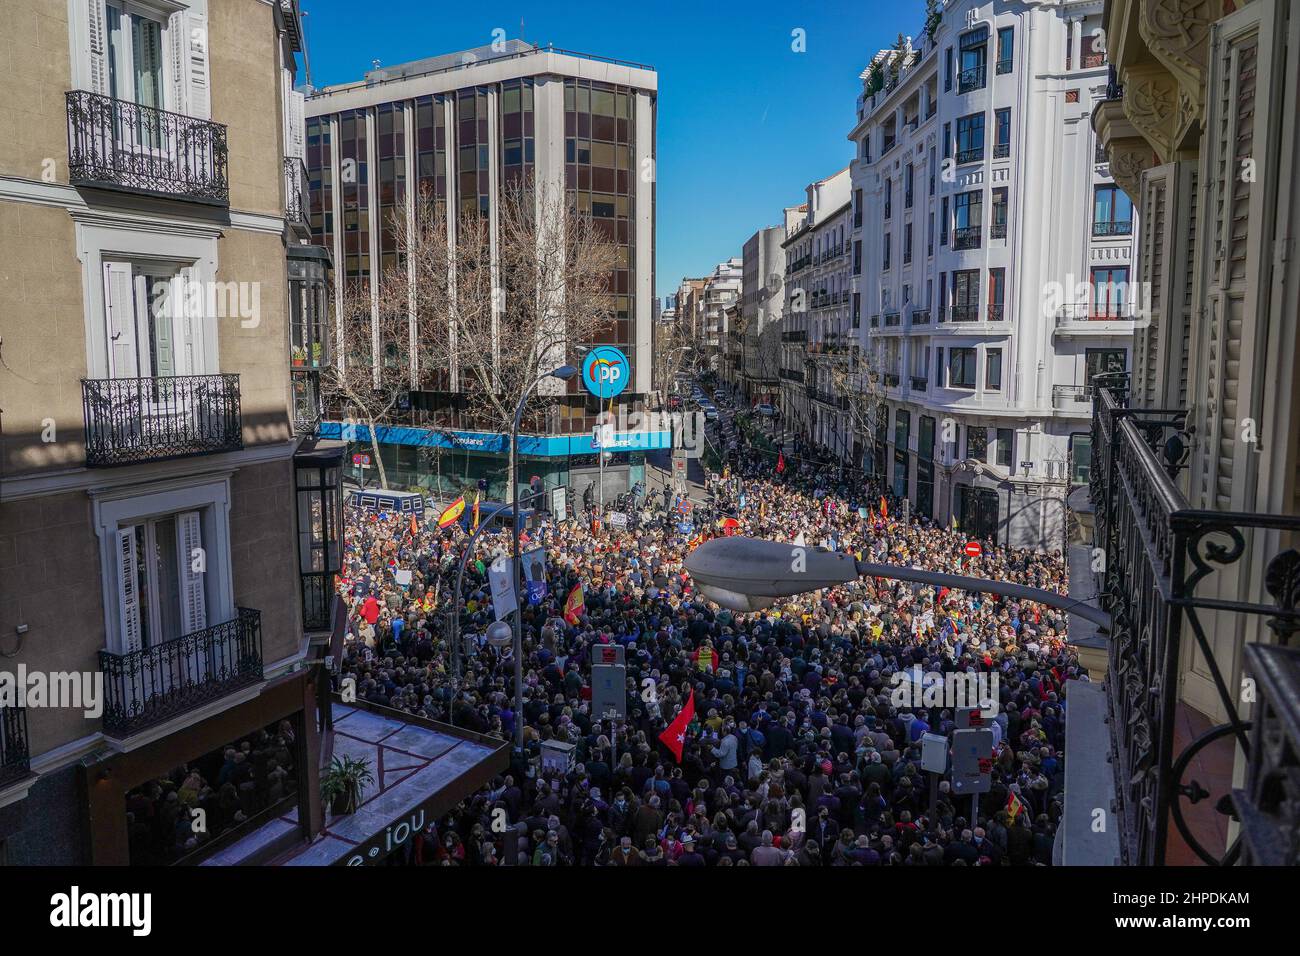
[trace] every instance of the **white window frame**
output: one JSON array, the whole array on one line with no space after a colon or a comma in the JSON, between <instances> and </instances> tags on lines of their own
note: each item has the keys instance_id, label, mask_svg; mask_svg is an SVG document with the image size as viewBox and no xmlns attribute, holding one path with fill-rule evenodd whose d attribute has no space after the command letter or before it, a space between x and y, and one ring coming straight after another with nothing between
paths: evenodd
<instances>
[{"instance_id":1,"label":"white window frame","mask_svg":"<svg viewBox=\"0 0 1300 956\"><path fill-rule=\"evenodd\" d=\"M104 379L111 377L104 263L111 261L170 263L188 263L191 279L206 288L216 278L219 229L215 227L169 223L146 224L137 221L117 220L95 213L73 212L77 245L77 254L82 266L87 378ZM213 316L202 316L196 337L195 356L188 374L201 375L219 373L218 321Z\"/></svg>"},{"instance_id":2,"label":"white window frame","mask_svg":"<svg viewBox=\"0 0 1300 956\"><path fill-rule=\"evenodd\" d=\"M142 493L138 485L91 492L95 528L100 542L101 578L106 650L121 655L132 650L130 635L124 625L118 590L124 567L119 549L120 531L149 519L195 511L200 515L205 564L202 580L206 626L233 620L236 614L234 601L229 516L231 499L230 472L224 472L197 484L188 479L157 483ZM184 635L162 635L162 641Z\"/></svg>"}]
</instances>

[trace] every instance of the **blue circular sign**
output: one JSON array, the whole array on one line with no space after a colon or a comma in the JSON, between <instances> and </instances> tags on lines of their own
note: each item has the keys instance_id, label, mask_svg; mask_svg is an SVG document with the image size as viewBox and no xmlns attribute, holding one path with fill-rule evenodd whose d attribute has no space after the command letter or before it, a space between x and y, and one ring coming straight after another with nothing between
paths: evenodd
<instances>
[{"instance_id":1,"label":"blue circular sign","mask_svg":"<svg viewBox=\"0 0 1300 956\"><path fill-rule=\"evenodd\" d=\"M584 384L589 392L600 399L610 399L622 393L630 383L630 363L626 355L618 348L611 346L597 346L589 351L582 361L582 376Z\"/></svg>"}]
</instances>

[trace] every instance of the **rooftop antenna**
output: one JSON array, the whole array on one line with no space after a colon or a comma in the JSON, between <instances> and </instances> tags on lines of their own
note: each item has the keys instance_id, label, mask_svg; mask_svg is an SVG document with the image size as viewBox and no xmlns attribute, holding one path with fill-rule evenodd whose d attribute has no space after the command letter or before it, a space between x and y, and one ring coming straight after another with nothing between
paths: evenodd
<instances>
[{"instance_id":1,"label":"rooftop antenna","mask_svg":"<svg viewBox=\"0 0 1300 956\"><path fill-rule=\"evenodd\" d=\"M521 15L520 24L520 38L522 42L526 42L525 35L525 20Z\"/></svg>"}]
</instances>

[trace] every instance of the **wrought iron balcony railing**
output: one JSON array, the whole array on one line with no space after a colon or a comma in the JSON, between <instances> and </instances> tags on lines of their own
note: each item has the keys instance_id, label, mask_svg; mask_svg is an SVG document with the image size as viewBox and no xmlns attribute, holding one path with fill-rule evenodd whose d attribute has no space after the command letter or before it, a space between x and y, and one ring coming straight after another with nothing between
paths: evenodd
<instances>
[{"instance_id":1,"label":"wrought iron balcony railing","mask_svg":"<svg viewBox=\"0 0 1300 956\"><path fill-rule=\"evenodd\" d=\"M982 227L978 226L956 228L953 233L953 249L958 251L979 248L981 244L982 234Z\"/></svg>"},{"instance_id":2,"label":"wrought iron balcony railing","mask_svg":"<svg viewBox=\"0 0 1300 956\"><path fill-rule=\"evenodd\" d=\"M1075 385L1052 385L1053 407L1059 411L1066 411L1081 412L1086 408L1088 413L1091 413L1093 390L1091 386Z\"/></svg>"},{"instance_id":3,"label":"wrought iron balcony railing","mask_svg":"<svg viewBox=\"0 0 1300 956\"><path fill-rule=\"evenodd\" d=\"M958 92L963 94L985 87L986 68L983 64L960 72L958 82Z\"/></svg>"},{"instance_id":4,"label":"wrought iron balcony railing","mask_svg":"<svg viewBox=\"0 0 1300 956\"><path fill-rule=\"evenodd\" d=\"M239 375L235 374L82 380L87 466L113 466L237 450L243 447Z\"/></svg>"},{"instance_id":5,"label":"wrought iron balcony railing","mask_svg":"<svg viewBox=\"0 0 1300 956\"><path fill-rule=\"evenodd\" d=\"M309 180L304 160L297 157L284 157L285 201L285 220L294 223L307 223L309 209Z\"/></svg>"},{"instance_id":6,"label":"wrought iron balcony railing","mask_svg":"<svg viewBox=\"0 0 1300 956\"><path fill-rule=\"evenodd\" d=\"M910 386L913 391L926 391L928 387L928 377L914 375L910 377Z\"/></svg>"},{"instance_id":7,"label":"wrought iron balcony railing","mask_svg":"<svg viewBox=\"0 0 1300 956\"><path fill-rule=\"evenodd\" d=\"M887 327L896 327L901 325L901 314L897 311L889 311L884 313L884 325Z\"/></svg>"},{"instance_id":8,"label":"wrought iron balcony railing","mask_svg":"<svg viewBox=\"0 0 1300 956\"><path fill-rule=\"evenodd\" d=\"M1092 236L1098 237L1130 235L1132 231L1132 223L1130 219L1121 221L1094 221L1092 227Z\"/></svg>"},{"instance_id":9,"label":"wrought iron balcony railing","mask_svg":"<svg viewBox=\"0 0 1300 956\"><path fill-rule=\"evenodd\" d=\"M30 771L30 757L27 730L26 712L24 708L0 705L0 789L28 775Z\"/></svg>"},{"instance_id":10,"label":"wrought iron balcony railing","mask_svg":"<svg viewBox=\"0 0 1300 956\"><path fill-rule=\"evenodd\" d=\"M1006 222L993 222L990 227L990 239L1005 239L1007 234L1007 227Z\"/></svg>"},{"instance_id":11,"label":"wrought iron balcony railing","mask_svg":"<svg viewBox=\"0 0 1300 956\"><path fill-rule=\"evenodd\" d=\"M951 310L951 321L955 323L960 322L973 322L978 321L979 315L979 306L976 304L964 304L962 305L954 305Z\"/></svg>"},{"instance_id":12,"label":"wrought iron balcony railing","mask_svg":"<svg viewBox=\"0 0 1300 956\"><path fill-rule=\"evenodd\" d=\"M993 158L997 159L1010 157L1009 156L1010 143L996 143L993 148Z\"/></svg>"},{"instance_id":13,"label":"wrought iron balcony railing","mask_svg":"<svg viewBox=\"0 0 1300 956\"><path fill-rule=\"evenodd\" d=\"M990 322L1002 322L1005 318L1005 307L1001 304L990 304L987 308L987 320Z\"/></svg>"},{"instance_id":14,"label":"wrought iron balcony railing","mask_svg":"<svg viewBox=\"0 0 1300 956\"><path fill-rule=\"evenodd\" d=\"M181 715L263 679L262 639L259 610L239 608L237 618L145 649L122 654L100 651L99 661L105 684L104 731L115 736L126 736Z\"/></svg>"},{"instance_id":15,"label":"wrought iron balcony railing","mask_svg":"<svg viewBox=\"0 0 1300 956\"><path fill-rule=\"evenodd\" d=\"M1012 72L1013 62L1010 58L996 60L996 73L1000 75Z\"/></svg>"},{"instance_id":16,"label":"wrought iron balcony railing","mask_svg":"<svg viewBox=\"0 0 1300 956\"><path fill-rule=\"evenodd\" d=\"M1247 646L1246 664L1256 678L1255 739L1251 739L1251 722L1239 716L1240 701L1207 634L1208 617L1217 614L1260 620L1287 646L1300 628L1300 552L1288 548L1270 559L1261 578L1268 594L1235 601L1206 593L1219 574L1227 575L1268 536L1294 537L1300 530L1300 516L1192 509L1174 481L1190 458L1186 410L1130 408L1126 373L1106 373L1095 377L1090 495L1095 512L1096 540L1106 556L1101 605L1112 617L1106 685L1122 857L1126 865L1164 865L1171 822L1195 855L1211 865L1232 865L1241 855L1241 837L1217 857L1198 840L1184 817L1183 802L1214 798L1196 779L1184 782L1201 750L1221 739L1233 739L1246 757L1246 788L1215 802L1224 813L1235 804L1251 862L1299 862L1300 804L1294 799L1296 727L1300 714L1292 655L1287 676L1280 667L1275 647ZM1227 719L1176 751L1175 714L1184 641L1195 645Z\"/></svg>"},{"instance_id":17,"label":"wrought iron balcony railing","mask_svg":"<svg viewBox=\"0 0 1300 956\"><path fill-rule=\"evenodd\" d=\"M219 205L229 205L227 129L221 124L79 89L66 92L70 182L75 186L117 189Z\"/></svg>"},{"instance_id":18,"label":"wrought iron balcony railing","mask_svg":"<svg viewBox=\"0 0 1300 956\"><path fill-rule=\"evenodd\" d=\"M984 153L983 146L967 149L957 151L956 156L956 164L962 164L973 163L982 161Z\"/></svg>"},{"instance_id":19,"label":"wrought iron balcony railing","mask_svg":"<svg viewBox=\"0 0 1300 956\"><path fill-rule=\"evenodd\" d=\"M911 316L911 325L926 325L930 324L931 318L931 313L929 308L924 309L913 309Z\"/></svg>"}]
</instances>

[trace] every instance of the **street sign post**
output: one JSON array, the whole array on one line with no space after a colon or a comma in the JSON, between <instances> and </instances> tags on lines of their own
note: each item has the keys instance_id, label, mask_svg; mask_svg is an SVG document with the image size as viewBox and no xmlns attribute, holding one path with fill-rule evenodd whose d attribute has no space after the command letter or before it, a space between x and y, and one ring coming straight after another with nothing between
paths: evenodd
<instances>
[{"instance_id":1,"label":"street sign post","mask_svg":"<svg viewBox=\"0 0 1300 956\"><path fill-rule=\"evenodd\" d=\"M952 751L953 758L952 773L952 789L954 796L970 795L972 801L971 826L975 827L978 814L978 796L991 790L992 758L994 736L992 730L985 728L954 729Z\"/></svg>"},{"instance_id":2,"label":"street sign post","mask_svg":"<svg viewBox=\"0 0 1300 956\"><path fill-rule=\"evenodd\" d=\"M621 664L593 664L591 669L592 679L592 713L601 716L611 712L619 719L626 719L627 714L626 701L626 667Z\"/></svg>"}]
</instances>

